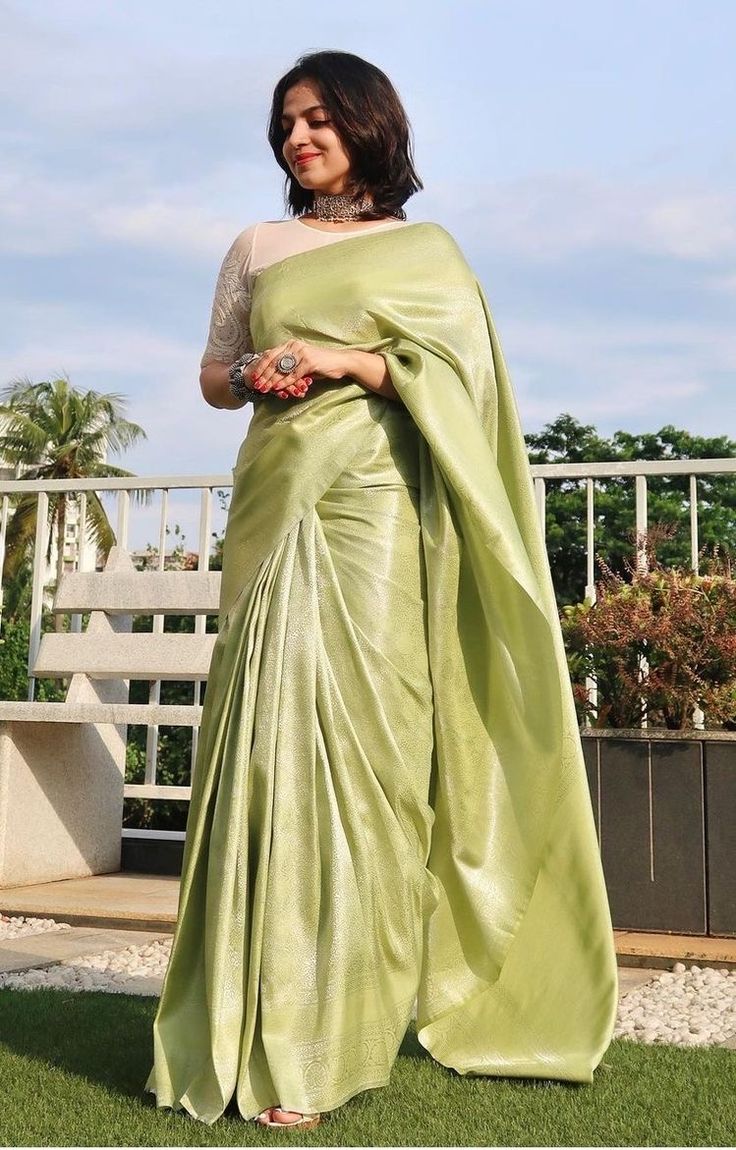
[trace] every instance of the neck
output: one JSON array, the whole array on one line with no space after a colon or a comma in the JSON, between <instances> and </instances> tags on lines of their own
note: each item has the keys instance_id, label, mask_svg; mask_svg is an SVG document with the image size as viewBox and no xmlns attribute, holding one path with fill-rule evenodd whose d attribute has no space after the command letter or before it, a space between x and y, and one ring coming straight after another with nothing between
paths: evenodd
<instances>
[{"instance_id":1,"label":"neck","mask_svg":"<svg viewBox=\"0 0 736 1150\"><path fill-rule=\"evenodd\" d=\"M348 222L360 219L363 213L372 208L372 199L368 196L364 196L356 200L352 193L330 193L315 191L314 196L313 209L316 219L328 222Z\"/></svg>"}]
</instances>

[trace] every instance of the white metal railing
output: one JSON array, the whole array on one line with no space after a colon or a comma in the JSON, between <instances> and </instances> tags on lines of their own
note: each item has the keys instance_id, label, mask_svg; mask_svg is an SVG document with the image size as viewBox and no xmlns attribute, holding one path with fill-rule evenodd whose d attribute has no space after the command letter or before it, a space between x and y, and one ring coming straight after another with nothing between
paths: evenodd
<instances>
[{"instance_id":1,"label":"white metal railing","mask_svg":"<svg viewBox=\"0 0 736 1150\"><path fill-rule=\"evenodd\" d=\"M108 513L119 547L142 550L150 544L150 533L156 540L156 564L159 570L165 569L167 540L173 524L171 494L198 493L198 510L193 516L191 507L180 509L176 519L189 517L197 542L197 570L209 570L213 530L224 525L224 512L213 504L215 492L226 491L232 486L232 474L222 475L135 477L75 480L0 480L0 571L4 565L13 496L35 494L37 501L29 618L28 699L33 700L35 687L33 671L40 644L44 604L49 600L48 586L55 581L55 565L48 562L50 548L49 497L61 493L74 498L78 507L75 555L82 558L90 551L85 545L88 532L87 493L92 492L115 503ZM143 784L125 783L125 798L189 799L192 787L158 784L156 777L159 733L157 725L149 725L146 734L146 758ZM161 683L152 681L149 688L149 700L159 702ZM198 730L192 727L191 766L196 758ZM155 633L163 630L164 616L155 615L151 624ZM205 616L195 616L196 633L203 633L207 624ZM160 500L158 515L152 520L150 498ZM194 702L201 702L201 684L193 682ZM137 512L145 515L147 526L131 522ZM71 627L77 631L81 626L81 616L72 616ZM137 528L140 538L138 543L130 544L131 534ZM155 837L169 837L160 832L155 832ZM0 620L3 599L0 594Z\"/></svg>"},{"instance_id":2,"label":"white metal railing","mask_svg":"<svg viewBox=\"0 0 736 1150\"><path fill-rule=\"evenodd\" d=\"M4 559L12 496L35 493L39 499L34 550L28 662L29 670L29 698L33 697L32 671L40 641L45 586L51 581L46 562L49 540L49 495L62 492L79 497L77 553L84 554L88 491L116 500L116 540L121 547L129 547L132 513L146 506L140 499L136 503L135 494L160 495L160 508L157 525L148 520L150 528L158 538L157 563L163 569L172 512L170 495L185 492L200 492L195 531L198 542L197 569L209 570L212 534L215 524L214 492L232 487L232 475L134 477L61 481L0 480L0 567ZM647 481L651 477L689 476L691 566L698 570L698 479L710 475L736 475L736 458L718 459L562 464L536 464L531 466L537 510L544 530L546 515L546 481L579 480L586 487L586 596L594 598L595 570L595 480L630 477L635 486L635 524L637 537L645 536L648 529L647 506ZM157 784L156 777L158 730L154 725L147 732L145 779L143 784L125 784L126 797L187 799L192 788ZM183 832L129 831L130 837L183 837ZM152 683L151 700L159 699L160 683ZM205 617L196 617L195 626L200 633L205 628ZM159 631L163 626L163 617L157 616L152 626ZM197 751L196 728L192 745L192 765ZM194 683L195 701L199 701L200 685ZM78 629L80 621L77 616L71 624ZM225 525L222 513L218 526Z\"/></svg>"},{"instance_id":3,"label":"white metal railing","mask_svg":"<svg viewBox=\"0 0 736 1150\"><path fill-rule=\"evenodd\" d=\"M586 597L595 598L594 562L595 558L595 535L594 488L595 480L626 477L632 478L635 483L635 528L638 539L645 536L648 529L647 498L647 477L659 478L682 475L689 476L689 491L691 567L697 574L699 557L698 508L698 477L725 474L736 476L736 458L721 459L654 461L633 461L601 463L553 464L538 464L531 467L537 499L537 506L543 529L546 521L546 480L578 479L586 482ZM637 561L642 562L642 553L640 549Z\"/></svg>"}]
</instances>

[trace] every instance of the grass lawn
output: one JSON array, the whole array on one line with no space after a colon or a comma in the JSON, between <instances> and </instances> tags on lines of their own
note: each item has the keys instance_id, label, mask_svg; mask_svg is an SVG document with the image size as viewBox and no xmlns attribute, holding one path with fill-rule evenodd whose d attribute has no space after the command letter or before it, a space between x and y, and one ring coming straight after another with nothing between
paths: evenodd
<instances>
[{"instance_id":1,"label":"grass lawn","mask_svg":"<svg viewBox=\"0 0 736 1150\"><path fill-rule=\"evenodd\" d=\"M20 992L0 989L0 1144L15 1146L253 1146L281 1144L355 1146L414 1145L589 1146L733 1146L736 1139L736 1052L724 1049L685 1049L614 1041L591 1086L526 1080L463 1077L436 1064L419 1045L412 1030L405 1038L388 1087L363 1093L326 1117L315 1131L292 1135L262 1130L229 1111L211 1127L182 1114L156 1109L153 1095L142 1093L152 1060L151 1025L156 1005L154 998L47 990Z\"/></svg>"}]
</instances>

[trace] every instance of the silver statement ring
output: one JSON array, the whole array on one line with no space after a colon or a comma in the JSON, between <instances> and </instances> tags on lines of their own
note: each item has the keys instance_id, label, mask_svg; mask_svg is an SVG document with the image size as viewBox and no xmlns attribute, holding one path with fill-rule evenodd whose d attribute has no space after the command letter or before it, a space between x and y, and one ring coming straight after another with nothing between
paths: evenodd
<instances>
[{"instance_id":1,"label":"silver statement ring","mask_svg":"<svg viewBox=\"0 0 736 1150\"><path fill-rule=\"evenodd\" d=\"M276 364L276 370L283 375L288 375L296 368L298 360L292 353L286 353L280 357Z\"/></svg>"}]
</instances>

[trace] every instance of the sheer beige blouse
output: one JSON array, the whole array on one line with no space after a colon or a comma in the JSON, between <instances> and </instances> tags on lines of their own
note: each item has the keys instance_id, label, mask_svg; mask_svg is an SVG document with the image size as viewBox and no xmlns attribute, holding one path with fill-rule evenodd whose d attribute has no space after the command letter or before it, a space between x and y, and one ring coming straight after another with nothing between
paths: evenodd
<instances>
[{"instance_id":1,"label":"sheer beige blouse","mask_svg":"<svg viewBox=\"0 0 736 1150\"><path fill-rule=\"evenodd\" d=\"M201 368L213 361L230 363L252 348L249 322L251 295L254 281L260 271L286 257L373 231L385 230L405 226L406 221L391 220L349 231L321 231L298 219L258 223L241 231L224 257L217 280L212 310L207 344L201 360Z\"/></svg>"}]
</instances>

